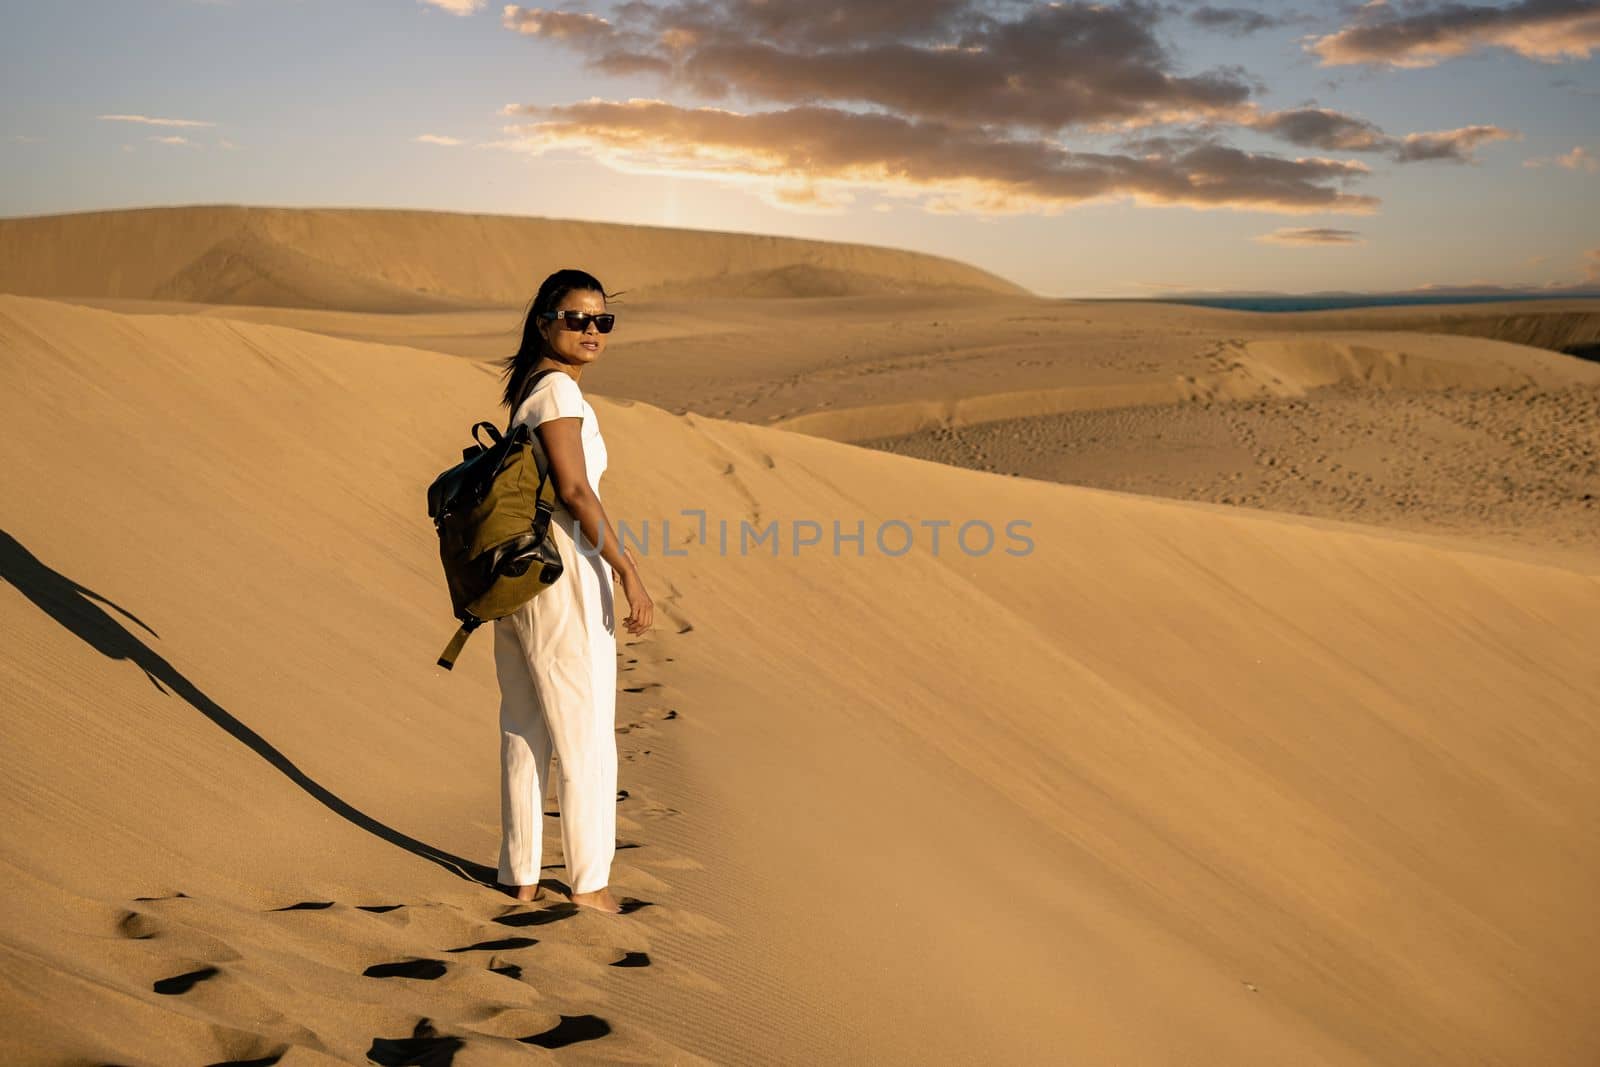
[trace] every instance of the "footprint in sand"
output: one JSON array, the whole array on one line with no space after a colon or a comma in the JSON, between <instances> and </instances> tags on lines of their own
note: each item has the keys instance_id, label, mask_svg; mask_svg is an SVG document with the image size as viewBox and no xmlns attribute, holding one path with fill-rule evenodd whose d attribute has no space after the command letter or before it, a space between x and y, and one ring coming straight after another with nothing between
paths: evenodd
<instances>
[{"instance_id":1,"label":"footprint in sand","mask_svg":"<svg viewBox=\"0 0 1600 1067\"><path fill-rule=\"evenodd\" d=\"M647 953L643 952L627 951L621 959L609 964L609 966L619 968L642 968L651 966L651 961Z\"/></svg>"},{"instance_id":2,"label":"footprint in sand","mask_svg":"<svg viewBox=\"0 0 1600 1067\"><path fill-rule=\"evenodd\" d=\"M152 988L155 993L163 995L181 995L187 993L196 985L220 973L219 968L212 966L207 966L195 970L154 982Z\"/></svg>"},{"instance_id":3,"label":"footprint in sand","mask_svg":"<svg viewBox=\"0 0 1600 1067\"><path fill-rule=\"evenodd\" d=\"M536 939L525 937L511 937L501 939L484 941L462 947L444 950L451 953L458 953L474 951L501 951L526 947L530 947L539 943Z\"/></svg>"},{"instance_id":4,"label":"footprint in sand","mask_svg":"<svg viewBox=\"0 0 1600 1067\"><path fill-rule=\"evenodd\" d=\"M663 721L672 720L678 718L678 713L675 709L671 709L658 705L653 705L646 708L643 713L644 719L627 722L615 728L615 732L620 735L625 735L635 731L643 730L648 731L653 727L650 720Z\"/></svg>"},{"instance_id":5,"label":"footprint in sand","mask_svg":"<svg viewBox=\"0 0 1600 1067\"><path fill-rule=\"evenodd\" d=\"M152 919L148 916L136 911L128 911L117 922L118 933L124 938L144 940L156 937L158 931Z\"/></svg>"},{"instance_id":6,"label":"footprint in sand","mask_svg":"<svg viewBox=\"0 0 1600 1067\"><path fill-rule=\"evenodd\" d=\"M452 1062L454 1056L465 1044L460 1037L438 1035L428 1018L421 1018L415 1026L411 1038L374 1038L371 1048L367 1052L367 1058L381 1067L405 1067L424 1064L430 1067L445 1067Z\"/></svg>"},{"instance_id":7,"label":"footprint in sand","mask_svg":"<svg viewBox=\"0 0 1600 1067\"><path fill-rule=\"evenodd\" d=\"M651 803L644 808L641 814L650 817L668 817L681 814L680 810L669 806L657 803Z\"/></svg>"},{"instance_id":8,"label":"footprint in sand","mask_svg":"<svg viewBox=\"0 0 1600 1067\"><path fill-rule=\"evenodd\" d=\"M305 910L323 910L333 907L334 901L304 901L286 906L268 910L276 912L298 911Z\"/></svg>"},{"instance_id":9,"label":"footprint in sand","mask_svg":"<svg viewBox=\"0 0 1600 1067\"><path fill-rule=\"evenodd\" d=\"M362 972L364 976L376 978L392 978L396 977L427 981L437 980L446 973L447 967L444 962L431 959L420 958L372 965Z\"/></svg>"},{"instance_id":10,"label":"footprint in sand","mask_svg":"<svg viewBox=\"0 0 1600 1067\"><path fill-rule=\"evenodd\" d=\"M594 1015L562 1016L557 1025L539 1034L519 1039L523 1043L550 1049L560 1048L576 1043L598 1039L611 1033L611 1026L603 1019Z\"/></svg>"},{"instance_id":11,"label":"footprint in sand","mask_svg":"<svg viewBox=\"0 0 1600 1067\"><path fill-rule=\"evenodd\" d=\"M542 909L530 911L517 911L497 917L491 921L498 924L518 928L541 926L568 919L577 914L579 906L569 902Z\"/></svg>"}]
</instances>

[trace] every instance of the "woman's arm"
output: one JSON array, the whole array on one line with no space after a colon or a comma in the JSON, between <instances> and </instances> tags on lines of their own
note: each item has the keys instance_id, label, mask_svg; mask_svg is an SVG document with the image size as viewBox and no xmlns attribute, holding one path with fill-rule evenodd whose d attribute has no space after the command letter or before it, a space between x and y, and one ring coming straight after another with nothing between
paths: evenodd
<instances>
[{"instance_id":1,"label":"woman's arm","mask_svg":"<svg viewBox=\"0 0 1600 1067\"><path fill-rule=\"evenodd\" d=\"M632 612L625 621L628 630L636 635L649 628L653 619L653 604L646 592L631 552L624 552L600 499L589 484L581 439L581 418L566 416L546 420L535 427L548 460L555 490L563 505L573 516L588 543L599 546L599 554L620 578Z\"/></svg>"}]
</instances>

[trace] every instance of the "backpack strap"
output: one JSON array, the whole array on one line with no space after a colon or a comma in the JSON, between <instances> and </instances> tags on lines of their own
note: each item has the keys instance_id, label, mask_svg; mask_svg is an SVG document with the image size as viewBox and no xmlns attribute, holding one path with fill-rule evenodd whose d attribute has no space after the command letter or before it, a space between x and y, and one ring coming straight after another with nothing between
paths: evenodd
<instances>
[{"instance_id":1,"label":"backpack strap","mask_svg":"<svg viewBox=\"0 0 1600 1067\"><path fill-rule=\"evenodd\" d=\"M482 624L482 620L475 618L468 618L456 632L439 658L437 664L447 670L453 669L454 664L471 634L478 626Z\"/></svg>"},{"instance_id":2,"label":"backpack strap","mask_svg":"<svg viewBox=\"0 0 1600 1067\"><path fill-rule=\"evenodd\" d=\"M504 440L504 436L493 423L486 421L481 421L474 424L471 431L473 438L480 446L486 450L499 444ZM483 428L493 443L486 446L479 438L478 431Z\"/></svg>"},{"instance_id":3,"label":"backpack strap","mask_svg":"<svg viewBox=\"0 0 1600 1067\"><path fill-rule=\"evenodd\" d=\"M525 400L537 382L546 375L554 373L561 373L558 368L547 368L533 374L529 381L523 393L523 399ZM514 407L508 416L505 434L509 436L511 432L511 422L517 412Z\"/></svg>"},{"instance_id":4,"label":"backpack strap","mask_svg":"<svg viewBox=\"0 0 1600 1067\"><path fill-rule=\"evenodd\" d=\"M542 537L542 531L548 526L555 503L554 483L548 461L540 472L538 492L540 497L536 503L536 516L531 528ZM547 368L535 373L530 379L524 397L531 393L533 387L540 379L549 374L562 373L558 368ZM516 415L514 410L507 422L506 436L511 434L511 419Z\"/></svg>"}]
</instances>

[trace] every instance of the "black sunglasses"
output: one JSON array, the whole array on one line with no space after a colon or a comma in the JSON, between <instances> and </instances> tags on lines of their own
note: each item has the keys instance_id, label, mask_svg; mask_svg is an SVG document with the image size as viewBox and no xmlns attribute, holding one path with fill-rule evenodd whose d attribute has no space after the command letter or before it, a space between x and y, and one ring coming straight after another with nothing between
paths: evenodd
<instances>
[{"instance_id":1,"label":"black sunglasses","mask_svg":"<svg viewBox=\"0 0 1600 1067\"><path fill-rule=\"evenodd\" d=\"M586 331L588 324L593 321L599 333L604 334L611 332L615 322L615 315L611 313L592 314L575 310L549 311L541 313L540 317L551 320L561 319L566 329L579 332Z\"/></svg>"}]
</instances>

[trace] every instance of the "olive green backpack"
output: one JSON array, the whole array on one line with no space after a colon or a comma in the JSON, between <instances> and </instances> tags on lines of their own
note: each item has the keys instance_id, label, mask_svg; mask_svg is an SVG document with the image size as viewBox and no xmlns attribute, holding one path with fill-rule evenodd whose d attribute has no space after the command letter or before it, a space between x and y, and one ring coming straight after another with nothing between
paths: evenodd
<instances>
[{"instance_id":1,"label":"olive green backpack","mask_svg":"<svg viewBox=\"0 0 1600 1067\"><path fill-rule=\"evenodd\" d=\"M450 670L471 634L480 624L509 615L559 579L564 566L548 530L557 498L549 470L540 470L530 428L524 423L501 433L492 422L478 422L471 428L475 443L463 450L463 461L440 474L428 488L428 512L438 533L441 557L455 616L462 623L437 662ZM529 388L543 375L561 372L551 368L533 375ZM485 428L492 443L482 444L477 436Z\"/></svg>"}]
</instances>

